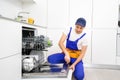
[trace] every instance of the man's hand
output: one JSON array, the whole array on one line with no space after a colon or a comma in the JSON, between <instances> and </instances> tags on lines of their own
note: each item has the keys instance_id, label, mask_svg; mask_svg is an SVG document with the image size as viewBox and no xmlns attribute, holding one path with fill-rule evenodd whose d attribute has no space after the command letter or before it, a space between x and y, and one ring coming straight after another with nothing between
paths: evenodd
<instances>
[{"instance_id":1,"label":"man's hand","mask_svg":"<svg viewBox=\"0 0 120 80\"><path fill-rule=\"evenodd\" d=\"M70 62L70 56L69 55L65 55L64 60L65 58L66 63L69 64Z\"/></svg>"},{"instance_id":2,"label":"man's hand","mask_svg":"<svg viewBox=\"0 0 120 80\"><path fill-rule=\"evenodd\" d=\"M73 70L73 73L75 69L75 65L73 63L69 68Z\"/></svg>"}]
</instances>

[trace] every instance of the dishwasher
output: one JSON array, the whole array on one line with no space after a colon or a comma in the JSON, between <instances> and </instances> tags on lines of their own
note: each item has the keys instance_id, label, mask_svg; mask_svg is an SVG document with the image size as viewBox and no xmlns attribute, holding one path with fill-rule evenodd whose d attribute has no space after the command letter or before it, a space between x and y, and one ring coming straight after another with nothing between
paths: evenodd
<instances>
[{"instance_id":1,"label":"dishwasher","mask_svg":"<svg viewBox=\"0 0 120 80\"><path fill-rule=\"evenodd\" d=\"M56 80L71 80L72 74L72 70L67 69L63 70L63 64L52 64L48 63L45 59L46 56L45 55L46 51L49 51L46 49L52 46L52 41L46 36L42 35L36 36L35 33L36 29L32 28L24 27L22 29L22 80L30 80L28 79L37 80L51 80L49 79Z\"/></svg>"}]
</instances>

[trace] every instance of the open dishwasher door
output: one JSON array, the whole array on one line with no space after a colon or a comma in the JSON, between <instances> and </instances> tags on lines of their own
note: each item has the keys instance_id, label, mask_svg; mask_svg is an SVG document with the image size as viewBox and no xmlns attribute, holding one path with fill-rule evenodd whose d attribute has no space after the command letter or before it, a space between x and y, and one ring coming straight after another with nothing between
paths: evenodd
<instances>
[{"instance_id":1,"label":"open dishwasher door","mask_svg":"<svg viewBox=\"0 0 120 80\"><path fill-rule=\"evenodd\" d=\"M50 64L49 66L49 64L45 65L47 64L43 65L39 68L41 69L37 69L31 72L27 73L23 73L23 80L27 80L30 79L35 80L33 79L38 80L52 80L50 79L55 80L71 80L72 78L72 70L70 69L66 69L63 73L62 70L63 69L61 65L57 64L59 65L54 65Z\"/></svg>"}]
</instances>

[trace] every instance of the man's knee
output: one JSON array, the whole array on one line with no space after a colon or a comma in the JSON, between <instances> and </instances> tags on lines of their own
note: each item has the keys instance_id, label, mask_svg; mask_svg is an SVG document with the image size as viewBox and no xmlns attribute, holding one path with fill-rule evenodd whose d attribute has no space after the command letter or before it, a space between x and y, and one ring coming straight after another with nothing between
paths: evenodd
<instances>
[{"instance_id":1,"label":"man's knee","mask_svg":"<svg viewBox=\"0 0 120 80\"><path fill-rule=\"evenodd\" d=\"M47 59L49 63L55 64L58 63L64 63L64 55L60 53L55 53L57 54L53 54L47 57L49 58Z\"/></svg>"},{"instance_id":2,"label":"man's knee","mask_svg":"<svg viewBox=\"0 0 120 80\"><path fill-rule=\"evenodd\" d=\"M54 63L54 59L52 55L50 55L49 57L48 55L47 61L50 63Z\"/></svg>"}]
</instances>

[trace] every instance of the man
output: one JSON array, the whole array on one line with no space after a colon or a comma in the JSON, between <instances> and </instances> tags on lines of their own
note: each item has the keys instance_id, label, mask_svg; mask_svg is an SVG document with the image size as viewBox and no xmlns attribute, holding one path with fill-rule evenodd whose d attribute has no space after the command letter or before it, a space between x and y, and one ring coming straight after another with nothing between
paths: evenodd
<instances>
[{"instance_id":1,"label":"man","mask_svg":"<svg viewBox=\"0 0 120 80\"><path fill-rule=\"evenodd\" d=\"M86 25L86 20L83 18L78 18L75 24L75 26L73 29L71 26L70 30L67 30L70 32L63 32L61 37L59 41L59 47L61 48L62 52L63 53L58 53L50 55L48 58L48 62L53 63L51 64L60 63L64 63L64 64L66 63L70 65L70 67L68 67L74 71L73 74L76 80L83 80L84 78L84 69L82 59L84 57L87 47L87 42L86 33L83 31ZM66 46L64 46L64 43L66 39Z\"/></svg>"}]
</instances>

